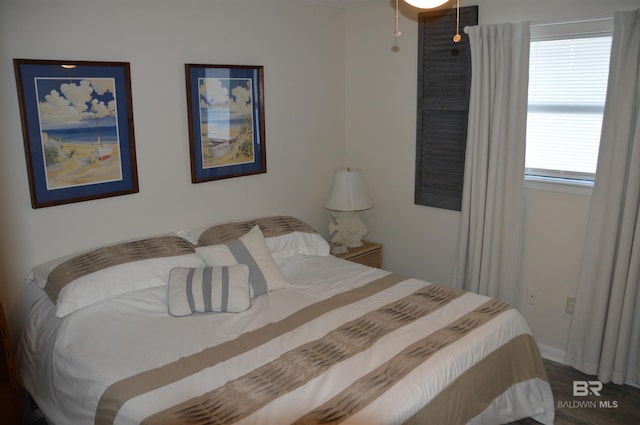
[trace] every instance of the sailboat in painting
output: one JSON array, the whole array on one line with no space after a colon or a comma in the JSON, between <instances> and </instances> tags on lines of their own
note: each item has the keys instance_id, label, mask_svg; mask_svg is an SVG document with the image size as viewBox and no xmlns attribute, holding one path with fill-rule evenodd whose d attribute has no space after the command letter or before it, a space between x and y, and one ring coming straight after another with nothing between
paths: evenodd
<instances>
[{"instance_id":1,"label":"sailboat in painting","mask_svg":"<svg viewBox=\"0 0 640 425\"><path fill-rule=\"evenodd\" d=\"M98 123L97 114L94 108L93 112L96 126L96 130L98 138L98 142L99 146L93 151L93 154L98 161L104 161L111 158L112 154L112 146L103 144Z\"/></svg>"},{"instance_id":2,"label":"sailboat in painting","mask_svg":"<svg viewBox=\"0 0 640 425\"><path fill-rule=\"evenodd\" d=\"M108 145L103 144L100 136L98 136L98 140L99 146L93 151L93 155L100 161L104 161L111 158L112 154L112 147Z\"/></svg>"}]
</instances>

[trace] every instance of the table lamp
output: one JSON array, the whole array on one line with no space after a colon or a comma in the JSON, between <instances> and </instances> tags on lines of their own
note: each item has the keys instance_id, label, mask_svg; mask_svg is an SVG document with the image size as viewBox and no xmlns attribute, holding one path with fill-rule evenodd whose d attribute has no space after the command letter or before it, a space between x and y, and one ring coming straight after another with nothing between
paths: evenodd
<instances>
[{"instance_id":1,"label":"table lamp","mask_svg":"<svg viewBox=\"0 0 640 425\"><path fill-rule=\"evenodd\" d=\"M337 171L333 190L329 198L324 205L325 208L332 211L332 219L329 225L329 230L331 242L335 244L343 245L347 247L357 247L362 246L362 239L368 232L367 228L360 218L358 211L369 209L375 206L365 190L361 169L345 168Z\"/></svg>"}]
</instances>

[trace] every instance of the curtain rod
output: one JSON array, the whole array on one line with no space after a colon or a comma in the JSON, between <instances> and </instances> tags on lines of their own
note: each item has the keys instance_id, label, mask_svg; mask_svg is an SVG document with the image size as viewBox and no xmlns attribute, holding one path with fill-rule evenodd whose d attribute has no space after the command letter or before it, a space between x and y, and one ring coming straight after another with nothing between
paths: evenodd
<instances>
[{"instance_id":1,"label":"curtain rod","mask_svg":"<svg viewBox=\"0 0 640 425\"><path fill-rule=\"evenodd\" d=\"M556 25L564 25L582 23L591 22L608 21L612 21L614 18L613 14L609 14L605 15L583 18L570 18L550 20L539 21L531 23L531 27L536 27Z\"/></svg>"}]
</instances>

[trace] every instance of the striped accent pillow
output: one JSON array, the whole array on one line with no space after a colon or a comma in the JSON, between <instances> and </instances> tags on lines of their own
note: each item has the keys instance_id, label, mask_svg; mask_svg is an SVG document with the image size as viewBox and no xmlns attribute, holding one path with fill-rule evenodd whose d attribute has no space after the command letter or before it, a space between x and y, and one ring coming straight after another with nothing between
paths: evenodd
<instances>
[{"instance_id":1,"label":"striped accent pillow","mask_svg":"<svg viewBox=\"0 0 640 425\"><path fill-rule=\"evenodd\" d=\"M261 229L257 224L247 233L239 238L218 245L198 247L196 251L202 258L207 265L217 265L246 264L249 268L249 278L252 290L252 296L257 297L270 291L285 288L288 284L267 247Z\"/></svg>"},{"instance_id":2,"label":"striped accent pillow","mask_svg":"<svg viewBox=\"0 0 640 425\"><path fill-rule=\"evenodd\" d=\"M169 313L174 316L186 316L198 312L202 313L211 312L241 312L250 308L251 302L248 265L237 264L228 266L211 266L196 268L175 268L170 271L168 293Z\"/></svg>"}]
</instances>

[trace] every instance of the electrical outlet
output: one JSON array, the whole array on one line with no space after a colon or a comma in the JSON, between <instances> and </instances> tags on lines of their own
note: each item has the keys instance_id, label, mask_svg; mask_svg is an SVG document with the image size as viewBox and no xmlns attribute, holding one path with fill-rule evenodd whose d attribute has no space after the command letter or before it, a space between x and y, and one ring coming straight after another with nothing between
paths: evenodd
<instances>
[{"instance_id":1,"label":"electrical outlet","mask_svg":"<svg viewBox=\"0 0 640 425\"><path fill-rule=\"evenodd\" d=\"M534 305L537 303L537 294L538 288L532 287L528 287L527 290L527 304Z\"/></svg>"},{"instance_id":2,"label":"electrical outlet","mask_svg":"<svg viewBox=\"0 0 640 425\"><path fill-rule=\"evenodd\" d=\"M568 314L572 315L574 311L575 303L575 297L567 297L566 302L565 312Z\"/></svg>"}]
</instances>

